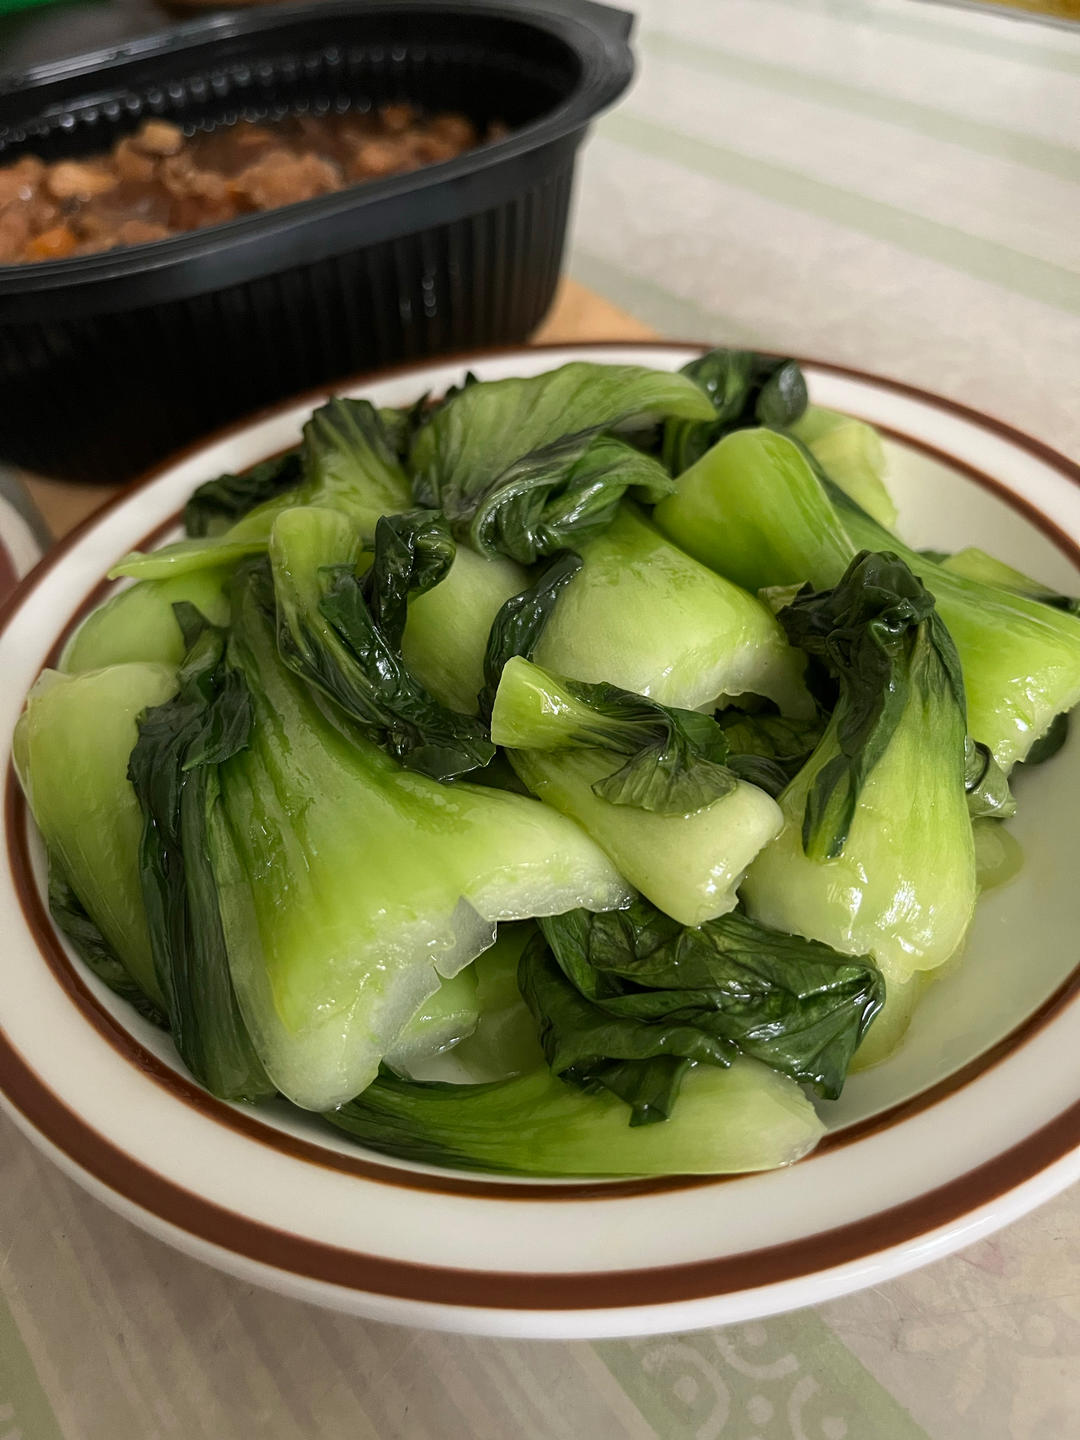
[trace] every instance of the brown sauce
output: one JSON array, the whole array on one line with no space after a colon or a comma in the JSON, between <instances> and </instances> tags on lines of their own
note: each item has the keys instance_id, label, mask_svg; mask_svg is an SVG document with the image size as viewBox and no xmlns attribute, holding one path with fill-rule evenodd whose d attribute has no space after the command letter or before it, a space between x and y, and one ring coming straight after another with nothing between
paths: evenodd
<instances>
[{"instance_id":1,"label":"brown sauce","mask_svg":"<svg viewBox=\"0 0 1080 1440\"><path fill-rule=\"evenodd\" d=\"M189 137L169 120L149 119L105 154L47 163L31 155L0 169L0 265L81 255L154 240L334 192L361 182L403 173L451 158L507 132L496 122L483 133L462 114L427 114L408 104L392 104L370 112L291 117L267 122L243 121Z\"/></svg>"}]
</instances>

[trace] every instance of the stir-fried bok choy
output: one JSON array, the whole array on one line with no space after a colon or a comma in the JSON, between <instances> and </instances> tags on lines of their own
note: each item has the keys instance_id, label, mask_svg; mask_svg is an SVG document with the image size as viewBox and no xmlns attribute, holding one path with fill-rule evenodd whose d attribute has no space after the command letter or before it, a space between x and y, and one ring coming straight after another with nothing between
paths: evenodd
<instances>
[{"instance_id":1,"label":"stir-fried bok choy","mask_svg":"<svg viewBox=\"0 0 1080 1440\"><path fill-rule=\"evenodd\" d=\"M971 545L928 553L903 544L888 484L889 447L866 422L812 404L799 365L784 358L717 349L672 372L580 362L521 378L466 383L393 411L350 397L318 407L288 451L198 485L184 509L185 539L116 564L123 583L84 619L28 696L15 738L15 768L47 851L51 912L94 978L171 1035L184 1065L211 1094L234 1103L290 1102L371 1150L426 1164L539 1175L715 1174L790 1165L815 1147L850 1074L889 1059L945 962L958 959L982 888L1005 881L1021 861L1006 822L1024 800L1011 768L1048 761L1067 742L1068 712L1080 699L1080 603Z\"/></svg>"}]
</instances>

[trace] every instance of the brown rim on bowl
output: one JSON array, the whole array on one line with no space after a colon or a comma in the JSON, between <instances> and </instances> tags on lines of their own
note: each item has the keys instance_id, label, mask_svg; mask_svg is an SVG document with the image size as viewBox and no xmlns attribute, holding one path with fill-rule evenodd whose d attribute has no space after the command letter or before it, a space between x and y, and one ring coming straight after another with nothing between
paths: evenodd
<instances>
[{"instance_id":1,"label":"brown rim on bowl","mask_svg":"<svg viewBox=\"0 0 1080 1440\"><path fill-rule=\"evenodd\" d=\"M88 1126L39 1080L0 1031L0 1085L27 1120L83 1170L139 1207L204 1241L278 1269L364 1291L435 1303L530 1309L586 1309L625 1305L672 1303L795 1278L924 1234L999 1196L1059 1159L1080 1143L1080 1103L1014 1147L945 1186L852 1224L766 1250L674 1267L580 1275L546 1275L465 1271L390 1261L305 1240L225 1210L151 1171ZM138 1045L84 985L56 938L29 868L23 800L9 769L4 813L15 878L28 924L55 976L72 1001L120 1054L210 1118L297 1158L386 1183L445 1193L480 1195L493 1200L615 1198L731 1182L739 1177L695 1177L544 1185L425 1174L362 1159L286 1134L216 1100ZM863 1138L941 1101L1019 1047L1080 993L1080 967L1017 1028L967 1065L917 1096L826 1137L817 1153ZM63 539L0 612L0 632L44 574L109 510L185 457L282 410L328 393L321 388L271 408L188 448L140 478ZM827 363L806 361L807 367L842 374L909 395L997 432L1065 475L1080 484L1080 467L1009 427L918 389ZM1047 517L991 477L916 438L879 425L899 442L923 451L992 490L1045 532L1078 565L1080 548ZM341 383L350 387L425 368L414 364ZM446 358L448 364L520 352L521 346ZM535 348L603 350L602 342ZM610 342L614 350L650 348L650 342ZM680 348L680 342L651 342L654 349ZM156 525L155 538L175 522Z\"/></svg>"}]
</instances>

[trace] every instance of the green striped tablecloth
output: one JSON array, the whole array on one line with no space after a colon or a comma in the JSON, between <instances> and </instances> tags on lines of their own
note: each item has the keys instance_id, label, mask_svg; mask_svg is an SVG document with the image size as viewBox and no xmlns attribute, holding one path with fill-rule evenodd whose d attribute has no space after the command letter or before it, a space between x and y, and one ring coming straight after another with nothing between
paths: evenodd
<instances>
[{"instance_id":1,"label":"green striped tablecloth","mask_svg":"<svg viewBox=\"0 0 1080 1440\"><path fill-rule=\"evenodd\" d=\"M1013 423L1068 452L1080 452L1080 34L906 0L639 0L641 73L630 99L599 126L584 163L570 264L575 277L667 334L765 346L854 364L944 392ZM1080 1434L1080 1192L1075 1191L993 1239L903 1280L805 1312L726 1330L630 1342L546 1344L470 1340L397 1330L323 1313L218 1275L145 1237L78 1192L0 1120L0 1440L307 1440L624 1440L1068 1440Z\"/></svg>"}]
</instances>

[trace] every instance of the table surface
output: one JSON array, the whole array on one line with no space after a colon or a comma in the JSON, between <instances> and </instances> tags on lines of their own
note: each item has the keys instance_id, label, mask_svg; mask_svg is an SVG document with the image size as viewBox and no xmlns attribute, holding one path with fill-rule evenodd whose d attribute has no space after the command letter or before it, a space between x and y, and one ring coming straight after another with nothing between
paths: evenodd
<instances>
[{"instance_id":1,"label":"table surface","mask_svg":"<svg viewBox=\"0 0 1080 1440\"><path fill-rule=\"evenodd\" d=\"M702 338L832 359L920 384L997 415L1073 455L1080 451L1076 377L1080 369L1080 36L976 13L884 0L638 0L640 77L628 101L600 124L583 160L567 279L538 339ZM1080 1188L970 1250L900 1280L800 1313L698 1334L605 1343L495 1342L412 1332L337 1316L249 1287L164 1248L80 1193L0 1118L0 1440L291 1440L315 1436L385 1440L863 1440L1064 1440L1080 1432ZM34 479L27 486L54 536L64 533L110 492Z\"/></svg>"}]
</instances>

